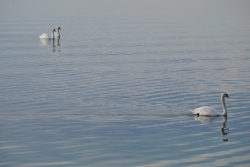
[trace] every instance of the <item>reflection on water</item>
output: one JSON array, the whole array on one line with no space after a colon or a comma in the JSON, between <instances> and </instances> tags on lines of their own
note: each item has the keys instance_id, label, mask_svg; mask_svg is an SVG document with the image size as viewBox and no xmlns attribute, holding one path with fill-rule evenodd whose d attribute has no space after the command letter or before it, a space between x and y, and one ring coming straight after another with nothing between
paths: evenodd
<instances>
[{"instance_id":1,"label":"reflection on water","mask_svg":"<svg viewBox=\"0 0 250 167\"><path fill-rule=\"evenodd\" d=\"M249 163L249 146L244 143L237 142L235 136L233 142L219 142L221 137L218 133L218 126L222 122L216 121L208 126L200 126L186 115L173 117L157 116L129 115L125 116L113 115L62 115L50 114L48 115L1 115L0 125L6 125L0 127L2 134L0 141L0 152L5 163L4 165L15 166L42 166L50 164L65 166L182 166L202 164L209 166L229 166L234 162L241 164ZM223 117L222 129L226 131L226 117ZM236 137L243 137L247 140L245 134L234 132ZM229 140L224 137L223 141ZM30 161L23 161L28 158ZM225 131L222 135L226 136ZM234 159L235 155L239 158Z\"/></svg>"},{"instance_id":2,"label":"reflection on water","mask_svg":"<svg viewBox=\"0 0 250 167\"><path fill-rule=\"evenodd\" d=\"M213 122L213 121L219 117L221 116L200 116L194 115L193 118L198 121L201 121L203 125L204 124L208 124Z\"/></svg>"},{"instance_id":3,"label":"reflection on water","mask_svg":"<svg viewBox=\"0 0 250 167\"><path fill-rule=\"evenodd\" d=\"M55 40L53 38L52 49L54 53L56 51L55 46Z\"/></svg>"},{"instance_id":4,"label":"reflection on water","mask_svg":"<svg viewBox=\"0 0 250 167\"><path fill-rule=\"evenodd\" d=\"M221 130L221 134L223 137L227 135L229 133L224 130L226 130L230 129L226 127L227 118L227 114L226 116L223 116L223 120L221 129L219 130ZM228 141L228 139L227 138L223 138L222 141Z\"/></svg>"},{"instance_id":5,"label":"reflection on water","mask_svg":"<svg viewBox=\"0 0 250 167\"><path fill-rule=\"evenodd\" d=\"M61 47L60 43L60 39L57 39L57 46L60 48L56 50L59 52L61 52L60 45Z\"/></svg>"},{"instance_id":6,"label":"reflection on water","mask_svg":"<svg viewBox=\"0 0 250 167\"><path fill-rule=\"evenodd\" d=\"M250 64L249 54L250 38L249 28L231 25L236 25L232 18L236 16L245 17L249 15L231 12L227 9L236 9L232 6L226 5L227 12L223 14L223 20L217 21L221 18L214 15L209 20L218 20L211 23L207 18L197 29L195 19L179 19L179 9L185 9L186 4L179 3L179 7L170 6L168 11L162 8L160 14L161 18L152 18L148 12L154 13L158 11L157 3L153 1L141 2L148 7L135 10L139 5L129 5L129 9L134 9L134 15L124 8L125 3L119 5L125 13L131 13L131 18L125 16L121 18L118 9L112 18L102 14L108 12L102 4L107 2L99 1L98 9L92 10L96 4L84 6L92 1L81 1L85 5L79 5L79 11L73 12L63 12L60 7L54 9L54 5L47 5L46 9L41 8L42 13L47 15L31 15L28 9L23 16L17 17L13 14L24 10L8 10L12 16L1 14L0 39L4 41L0 45L0 166L20 167L39 166L145 166L247 166L250 162L250 124L249 120ZM222 117L201 117L190 118L187 110L196 106L209 105L213 104L216 109L222 106L217 95L226 91L234 97L227 105L230 110L228 117L222 122ZM56 20L65 26L64 36L61 40L42 40L38 41L37 34L50 25L54 25ZM213 8L217 4L210 2L210 9L204 4L203 9L190 11L190 6L198 7L189 3L189 11L184 11L185 14L192 13L203 20L203 12L209 11L206 16L210 16ZM42 0L34 3L21 3L26 7L32 8L32 4L38 6L46 6ZM212 14L224 13L218 7ZM148 10L150 2L155 10ZM223 28L218 27L218 22L224 24ZM65 0L61 7L68 7ZM225 20L230 20L230 27L226 24ZM56 17L56 9L61 9ZM172 8L172 12L163 15ZM230 135L228 131L226 125L230 127ZM74 10L76 6L68 8ZM97 12L94 16L90 12ZM85 6L88 11L81 8ZM230 142L220 142L229 140L230 136ZM115 4L111 9L116 9ZM169 5L161 5L165 8ZM20 37L22 42L16 39Z\"/></svg>"},{"instance_id":7,"label":"reflection on water","mask_svg":"<svg viewBox=\"0 0 250 167\"><path fill-rule=\"evenodd\" d=\"M54 42L54 39L40 39L41 45L46 46L47 45L51 45L51 42L53 47L54 43L53 45Z\"/></svg>"},{"instance_id":8,"label":"reflection on water","mask_svg":"<svg viewBox=\"0 0 250 167\"><path fill-rule=\"evenodd\" d=\"M56 51L61 52L60 47L61 46L60 43L60 39L56 39L57 43L57 45L59 48L56 47L55 43L55 39L40 39L41 45L45 46L52 45L52 52L58 52Z\"/></svg>"},{"instance_id":9,"label":"reflection on water","mask_svg":"<svg viewBox=\"0 0 250 167\"><path fill-rule=\"evenodd\" d=\"M57 39L57 46L60 48L57 48L55 44L55 40L53 40L52 49L53 47L53 52L61 52L60 47L61 46L60 43L60 39Z\"/></svg>"},{"instance_id":10,"label":"reflection on water","mask_svg":"<svg viewBox=\"0 0 250 167\"><path fill-rule=\"evenodd\" d=\"M57 46L60 46L60 39L57 39Z\"/></svg>"},{"instance_id":11,"label":"reflection on water","mask_svg":"<svg viewBox=\"0 0 250 167\"><path fill-rule=\"evenodd\" d=\"M196 115L192 117L194 118L194 119L198 121L201 121L202 123L202 124L206 125L210 124L215 120L218 118L222 118L221 117L223 118L222 123L222 127L220 129L221 135L224 137L225 136L229 133L225 131L229 129L229 128L226 127L227 119L227 115L223 116L198 116ZM228 141L228 139L224 138L221 140L224 141Z\"/></svg>"}]
</instances>

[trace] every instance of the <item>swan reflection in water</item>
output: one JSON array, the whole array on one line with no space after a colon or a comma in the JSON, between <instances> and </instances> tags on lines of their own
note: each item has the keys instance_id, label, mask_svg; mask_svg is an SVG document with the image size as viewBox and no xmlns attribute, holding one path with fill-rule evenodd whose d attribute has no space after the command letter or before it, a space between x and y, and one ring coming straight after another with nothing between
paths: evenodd
<instances>
[{"instance_id":1,"label":"swan reflection in water","mask_svg":"<svg viewBox=\"0 0 250 167\"><path fill-rule=\"evenodd\" d=\"M227 133L224 131L230 129L226 127L227 117L228 116L223 116L223 120L221 130L220 128L221 132L221 135L224 136L228 134L229 133ZM224 139L227 140L229 139Z\"/></svg>"},{"instance_id":2,"label":"swan reflection in water","mask_svg":"<svg viewBox=\"0 0 250 167\"><path fill-rule=\"evenodd\" d=\"M46 39L40 39L41 45L46 46L52 44L50 43L54 41L54 39L50 40Z\"/></svg>"},{"instance_id":3,"label":"swan reflection in water","mask_svg":"<svg viewBox=\"0 0 250 167\"><path fill-rule=\"evenodd\" d=\"M57 39L57 46L60 46L60 39Z\"/></svg>"},{"instance_id":4,"label":"swan reflection in water","mask_svg":"<svg viewBox=\"0 0 250 167\"><path fill-rule=\"evenodd\" d=\"M56 52L55 40L53 40L52 49L53 47L53 52ZM57 39L57 46L60 47L60 39ZM61 52L61 50L59 49L56 51Z\"/></svg>"},{"instance_id":5,"label":"swan reflection in water","mask_svg":"<svg viewBox=\"0 0 250 167\"><path fill-rule=\"evenodd\" d=\"M219 117L220 116L202 116L197 115L193 116L194 119L198 121L201 121L203 125L204 123L204 125L212 123L213 121Z\"/></svg>"},{"instance_id":6,"label":"swan reflection in water","mask_svg":"<svg viewBox=\"0 0 250 167\"><path fill-rule=\"evenodd\" d=\"M50 40L46 39L40 39L41 45L46 46L51 45L52 47L52 51L55 52L57 51L60 52L62 51L60 49L56 50L55 39ZM60 47L61 46L60 43L60 39L56 39L57 41L57 46Z\"/></svg>"},{"instance_id":7,"label":"swan reflection in water","mask_svg":"<svg viewBox=\"0 0 250 167\"><path fill-rule=\"evenodd\" d=\"M58 37L57 42L57 46L60 47L60 39ZM61 50L59 49L56 51L61 52Z\"/></svg>"},{"instance_id":8,"label":"swan reflection in water","mask_svg":"<svg viewBox=\"0 0 250 167\"><path fill-rule=\"evenodd\" d=\"M213 117L209 116L193 116L194 119L198 121L199 121L203 122L201 123L205 125L214 122L212 121L218 118L220 118L220 116ZM221 117L223 117L222 127L220 129L221 134L223 137L226 136L228 133L227 134L226 130L230 129L226 127L227 117L227 115ZM224 138L221 140L224 141L228 141L228 139Z\"/></svg>"}]
</instances>

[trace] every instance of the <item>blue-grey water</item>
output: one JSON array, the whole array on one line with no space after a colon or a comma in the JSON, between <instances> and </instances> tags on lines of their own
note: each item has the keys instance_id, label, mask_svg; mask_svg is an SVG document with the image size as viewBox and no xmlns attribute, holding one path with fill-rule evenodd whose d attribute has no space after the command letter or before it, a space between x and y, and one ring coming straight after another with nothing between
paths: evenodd
<instances>
[{"instance_id":1,"label":"blue-grey water","mask_svg":"<svg viewBox=\"0 0 250 167\"><path fill-rule=\"evenodd\" d=\"M183 166L249 166L250 161L250 14L248 1L157 1L131 1L100 0L92 1L0 1L0 166L7 167L78 166L126 166L148 167ZM228 116L210 117L192 116L188 111L205 105L212 106L222 112L220 97L222 92L227 92L231 98L226 100ZM61 27L61 40L40 40L38 35L49 33L57 26Z\"/></svg>"}]
</instances>

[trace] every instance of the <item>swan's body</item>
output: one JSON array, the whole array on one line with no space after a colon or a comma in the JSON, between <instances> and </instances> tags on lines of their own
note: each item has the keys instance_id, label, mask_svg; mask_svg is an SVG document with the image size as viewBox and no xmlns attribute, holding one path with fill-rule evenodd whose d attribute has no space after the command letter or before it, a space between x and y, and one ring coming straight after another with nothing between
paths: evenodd
<instances>
[{"instance_id":1,"label":"swan's body","mask_svg":"<svg viewBox=\"0 0 250 167\"><path fill-rule=\"evenodd\" d=\"M62 29L59 27L57 27L57 31L56 36L57 39L60 39L60 31L58 31Z\"/></svg>"},{"instance_id":2,"label":"swan's body","mask_svg":"<svg viewBox=\"0 0 250 167\"><path fill-rule=\"evenodd\" d=\"M49 34L44 33L38 37L40 37L40 39L54 39L55 38L55 34L53 33L57 30L53 29L52 30L51 36L47 35Z\"/></svg>"},{"instance_id":3,"label":"swan's body","mask_svg":"<svg viewBox=\"0 0 250 167\"><path fill-rule=\"evenodd\" d=\"M229 98L228 94L224 93L221 95L222 107L223 105L223 110L222 114L221 112L219 112L212 107L206 106L201 107L194 109L196 110L190 111L194 114L199 116L200 115L208 116L212 116L227 115L227 109L225 103L225 97Z\"/></svg>"}]
</instances>

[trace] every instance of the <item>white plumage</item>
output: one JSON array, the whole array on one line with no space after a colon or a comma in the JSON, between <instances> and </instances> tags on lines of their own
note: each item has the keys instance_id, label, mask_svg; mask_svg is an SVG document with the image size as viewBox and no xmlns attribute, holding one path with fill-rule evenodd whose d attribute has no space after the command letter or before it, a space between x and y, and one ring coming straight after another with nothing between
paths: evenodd
<instances>
[{"instance_id":1,"label":"white plumage","mask_svg":"<svg viewBox=\"0 0 250 167\"><path fill-rule=\"evenodd\" d=\"M49 34L44 33L38 37L40 37L40 39L54 39L55 38L55 34L53 33L57 30L53 29L52 30L51 36L47 35Z\"/></svg>"},{"instance_id":2,"label":"white plumage","mask_svg":"<svg viewBox=\"0 0 250 167\"><path fill-rule=\"evenodd\" d=\"M211 116L221 115L221 113L216 110L212 107L207 106L203 106L203 107L196 108L192 113L197 115L199 112L199 115L213 115Z\"/></svg>"},{"instance_id":3,"label":"white plumage","mask_svg":"<svg viewBox=\"0 0 250 167\"><path fill-rule=\"evenodd\" d=\"M59 27L57 27L57 31L55 36L56 36L57 39L60 39L60 31L58 31L62 29Z\"/></svg>"},{"instance_id":4,"label":"white plumage","mask_svg":"<svg viewBox=\"0 0 250 167\"><path fill-rule=\"evenodd\" d=\"M224 93L221 95L222 107L223 105L223 110L222 114L221 112L219 112L212 107L206 106L201 107L197 108L195 110L189 111L192 112L194 114L200 116L198 115L211 116L226 115L227 115L227 111L225 103L225 97L229 98L228 94Z\"/></svg>"}]
</instances>

